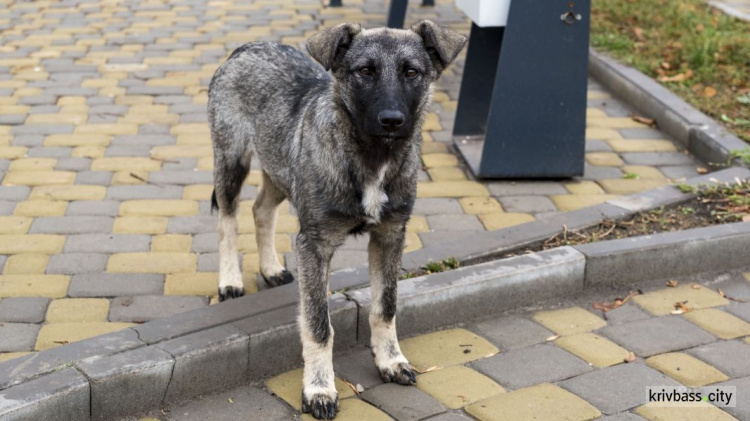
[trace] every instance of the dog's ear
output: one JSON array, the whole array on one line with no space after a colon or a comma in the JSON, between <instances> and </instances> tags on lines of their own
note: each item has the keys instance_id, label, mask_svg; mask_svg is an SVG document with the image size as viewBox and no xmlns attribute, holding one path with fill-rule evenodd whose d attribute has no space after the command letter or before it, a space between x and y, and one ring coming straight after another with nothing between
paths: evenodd
<instances>
[{"instance_id":1,"label":"dog's ear","mask_svg":"<svg viewBox=\"0 0 750 421\"><path fill-rule=\"evenodd\" d=\"M358 24L343 23L330 28L328 28L314 35L307 41L306 46L310 55L323 66L326 70L330 70L334 63L337 56L347 50L353 37L361 31L361 26Z\"/></svg>"},{"instance_id":2,"label":"dog's ear","mask_svg":"<svg viewBox=\"0 0 750 421\"><path fill-rule=\"evenodd\" d=\"M452 30L438 25L429 20L423 20L412 25L411 30L418 34L423 40L426 49L439 74L454 61L456 57L465 45L467 41L467 37Z\"/></svg>"}]
</instances>

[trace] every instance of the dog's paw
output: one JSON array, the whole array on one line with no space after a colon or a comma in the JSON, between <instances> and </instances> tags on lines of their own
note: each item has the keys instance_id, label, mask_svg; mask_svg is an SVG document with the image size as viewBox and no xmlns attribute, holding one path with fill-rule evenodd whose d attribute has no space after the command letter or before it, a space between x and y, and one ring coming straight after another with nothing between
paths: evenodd
<instances>
[{"instance_id":1,"label":"dog's paw","mask_svg":"<svg viewBox=\"0 0 750 421\"><path fill-rule=\"evenodd\" d=\"M288 270L284 270L279 273L275 275L267 277L262 274L263 278L268 285L272 287L276 287L294 282L294 276Z\"/></svg>"},{"instance_id":2,"label":"dog's paw","mask_svg":"<svg viewBox=\"0 0 750 421\"><path fill-rule=\"evenodd\" d=\"M308 397L303 390L302 395L302 412L312 414L314 418L319 419L331 420L335 417L339 409L337 394L330 395L325 393L319 393L313 394Z\"/></svg>"},{"instance_id":3,"label":"dog's paw","mask_svg":"<svg viewBox=\"0 0 750 421\"><path fill-rule=\"evenodd\" d=\"M218 292L218 297L220 302L222 302L230 299L237 298L244 296L244 287L226 286L224 287L219 287Z\"/></svg>"},{"instance_id":4,"label":"dog's paw","mask_svg":"<svg viewBox=\"0 0 750 421\"><path fill-rule=\"evenodd\" d=\"M412 385L417 383L415 371L408 362L398 362L393 364L382 367L379 367L380 374L383 381L387 383L392 382L404 385Z\"/></svg>"}]
</instances>

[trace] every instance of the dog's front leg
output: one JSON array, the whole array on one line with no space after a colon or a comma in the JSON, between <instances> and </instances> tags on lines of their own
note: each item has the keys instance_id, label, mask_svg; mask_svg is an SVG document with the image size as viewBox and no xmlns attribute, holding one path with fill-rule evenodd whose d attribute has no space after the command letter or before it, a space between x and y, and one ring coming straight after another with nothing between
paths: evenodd
<instances>
[{"instance_id":1,"label":"dog's front leg","mask_svg":"<svg viewBox=\"0 0 750 421\"><path fill-rule=\"evenodd\" d=\"M405 232L405 224L397 223L384 223L374 228L370 233L369 252L369 264L372 298L369 319L371 330L371 346L376 364L384 381L408 385L416 382L414 371L401 351L398 342L395 322L397 297L397 279L403 252Z\"/></svg>"},{"instance_id":2,"label":"dog's front leg","mask_svg":"<svg viewBox=\"0 0 750 421\"><path fill-rule=\"evenodd\" d=\"M316 419L333 419L338 409L337 391L335 387L332 354L334 333L329 319L328 302L328 281L330 260L335 248L318 237L301 231L297 237L298 272L300 285L300 305L299 324L303 349L304 370L302 400L302 412L311 413Z\"/></svg>"}]
</instances>

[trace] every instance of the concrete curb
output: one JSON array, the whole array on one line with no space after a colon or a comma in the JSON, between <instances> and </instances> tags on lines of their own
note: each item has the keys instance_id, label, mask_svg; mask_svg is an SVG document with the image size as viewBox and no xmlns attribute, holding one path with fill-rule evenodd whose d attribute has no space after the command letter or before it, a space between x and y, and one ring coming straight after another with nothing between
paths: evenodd
<instances>
[{"instance_id":1,"label":"concrete curb","mask_svg":"<svg viewBox=\"0 0 750 421\"><path fill-rule=\"evenodd\" d=\"M163 404L172 404L248 382L254 382L302 363L297 326L297 285L292 284L97 337L0 363L0 419L108 419L136 414ZM750 246L750 223L737 223L552 250L473 265L442 273L405 280L399 283L399 330L405 336L552 298L570 295L604 283L624 284L719 268L727 270L747 265ZM554 235L566 224L570 230L597 224L603 217L622 218L633 213L691 199L674 187L664 187L555 217L461 240L452 245L411 253L404 259L407 266L454 256L465 262L484 260ZM336 333L336 350L341 350L369 340L367 313L370 301L369 287L330 296L331 321ZM749 169L732 168L689 180L688 185L707 184L712 179L723 182L750 177ZM366 278L350 285L363 286Z\"/></svg>"},{"instance_id":2,"label":"concrete curb","mask_svg":"<svg viewBox=\"0 0 750 421\"><path fill-rule=\"evenodd\" d=\"M722 166L731 159L731 151L744 149L748 147L747 143L728 132L717 122L696 109L651 78L631 67L624 65L602 53L595 51L592 47L589 54L589 71L596 79L641 113L656 120L660 128L680 142L694 155L706 163L715 167Z\"/></svg>"}]
</instances>

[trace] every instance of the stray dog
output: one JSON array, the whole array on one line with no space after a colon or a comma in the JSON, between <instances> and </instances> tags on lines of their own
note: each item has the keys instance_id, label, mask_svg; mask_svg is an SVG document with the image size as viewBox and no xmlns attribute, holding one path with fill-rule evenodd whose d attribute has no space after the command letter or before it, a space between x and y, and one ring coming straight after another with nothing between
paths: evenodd
<instances>
[{"instance_id":1,"label":"stray dog","mask_svg":"<svg viewBox=\"0 0 750 421\"><path fill-rule=\"evenodd\" d=\"M250 168L251 158L256 153L262 166L262 188L253 206L261 274L272 287L292 282L294 278L278 261L274 239L277 206L286 198L297 210L300 226L296 241L300 295L299 325L303 347L304 372L301 410L319 419L332 419L339 410L332 363L333 333L328 311L328 282L331 257L348 235L369 232L369 265L373 305L369 316L372 353L383 380L407 385L415 383L415 373L399 349L395 325L397 280L404 246L405 230L416 196L417 175L420 168L421 128L431 94L431 85L465 46L466 37L429 21L420 21L409 30L363 29L357 24L340 24L311 36L306 49L319 65L291 46L256 41L237 48L215 74L210 83L208 108L215 163L212 205L219 210L220 301L242 296L244 291L237 255L236 214L240 190Z\"/></svg>"}]
</instances>

